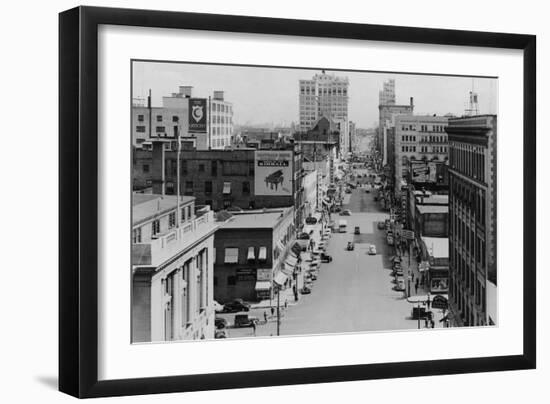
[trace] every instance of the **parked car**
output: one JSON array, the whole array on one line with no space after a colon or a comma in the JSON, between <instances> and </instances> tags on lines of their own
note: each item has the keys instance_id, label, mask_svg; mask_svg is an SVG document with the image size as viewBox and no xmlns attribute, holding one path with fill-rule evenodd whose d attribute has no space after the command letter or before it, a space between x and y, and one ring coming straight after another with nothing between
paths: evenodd
<instances>
[{"instance_id":1,"label":"parked car","mask_svg":"<svg viewBox=\"0 0 550 404\"><path fill-rule=\"evenodd\" d=\"M394 244L394 241L393 236L389 235L387 237L387 244L391 246L395 245Z\"/></svg>"},{"instance_id":2,"label":"parked car","mask_svg":"<svg viewBox=\"0 0 550 404\"><path fill-rule=\"evenodd\" d=\"M318 220L316 220L318 219L312 216L310 216L305 219L306 224L308 224L312 225L316 224Z\"/></svg>"},{"instance_id":3,"label":"parked car","mask_svg":"<svg viewBox=\"0 0 550 404\"><path fill-rule=\"evenodd\" d=\"M350 241L351 242L348 242L347 246L347 250L350 251L354 250L354 243Z\"/></svg>"},{"instance_id":4,"label":"parked car","mask_svg":"<svg viewBox=\"0 0 550 404\"><path fill-rule=\"evenodd\" d=\"M360 233L360 228L359 226L355 226L354 230L354 234L359 235Z\"/></svg>"},{"instance_id":5,"label":"parked car","mask_svg":"<svg viewBox=\"0 0 550 404\"><path fill-rule=\"evenodd\" d=\"M234 324L235 327L249 327L258 322L258 318L254 316L250 316L247 314L237 314L239 315L235 315Z\"/></svg>"},{"instance_id":6,"label":"parked car","mask_svg":"<svg viewBox=\"0 0 550 404\"><path fill-rule=\"evenodd\" d=\"M250 310L250 304L246 303L241 299L236 299L231 302L226 303L224 306L223 312L233 313L234 312L245 311L245 312Z\"/></svg>"},{"instance_id":7,"label":"parked car","mask_svg":"<svg viewBox=\"0 0 550 404\"><path fill-rule=\"evenodd\" d=\"M305 286L301 288L300 291L301 294L309 294L311 293L311 289Z\"/></svg>"},{"instance_id":8,"label":"parked car","mask_svg":"<svg viewBox=\"0 0 550 404\"><path fill-rule=\"evenodd\" d=\"M340 212L341 217L342 216L351 216L351 211L347 209Z\"/></svg>"},{"instance_id":9,"label":"parked car","mask_svg":"<svg viewBox=\"0 0 550 404\"><path fill-rule=\"evenodd\" d=\"M352 192L353 191L349 188L346 188L345 191L346 194L351 194Z\"/></svg>"},{"instance_id":10,"label":"parked car","mask_svg":"<svg viewBox=\"0 0 550 404\"><path fill-rule=\"evenodd\" d=\"M385 225L384 222L378 222L377 227L379 230L383 230L385 229Z\"/></svg>"},{"instance_id":11,"label":"parked car","mask_svg":"<svg viewBox=\"0 0 550 404\"><path fill-rule=\"evenodd\" d=\"M310 239L310 235L308 233L304 232L300 233L297 237L297 239L302 240L308 240Z\"/></svg>"},{"instance_id":12,"label":"parked car","mask_svg":"<svg viewBox=\"0 0 550 404\"><path fill-rule=\"evenodd\" d=\"M368 248L368 254L371 255L376 255L377 251L376 253L376 248L374 244L370 244Z\"/></svg>"},{"instance_id":13,"label":"parked car","mask_svg":"<svg viewBox=\"0 0 550 404\"><path fill-rule=\"evenodd\" d=\"M221 317L216 317L215 320L215 328L218 329L222 329L227 327L228 325L228 323L226 319Z\"/></svg>"},{"instance_id":14,"label":"parked car","mask_svg":"<svg viewBox=\"0 0 550 404\"><path fill-rule=\"evenodd\" d=\"M397 291L404 291L405 289L405 282L402 276L398 276L400 277L396 277L396 284L394 288Z\"/></svg>"},{"instance_id":15,"label":"parked car","mask_svg":"<svg viewBox=\"0 0 550 404\"><path fill-rule=\"evenodd\" d=\"M321 253L320 256L321 262L326 263L332 262L332 256L329 255L324 253Z\"/></svg>"},{"instance_id":16,"label":"parked car","mask_svg":"<svg viewBox=\"0 0 550 404\"><path fill-rule=\"evenodd\" d=\"M226 330L222 329L219 329L215 331L215 333L214 338L217 339L227 338L227 334Z\"/></svg>"},{"instance_id":17,"label":"parked car","mask_svg":"<svg viewBox=\"0 0 550 404\"><path fill-rule=\"evenodd\" d=\"M370 193L370 188L366 188L365 191L365 193Z\"/></svg>"},{"instance_id":18,"label":"parked car","mask_svg":"<svg viewBox=\"0 0 550 404\"><path fill-rule=\"evenodd\" d=\"M414 306L412 309L411 317L416 320L417 319L421 319L428 318L432 315L431 311L427 311L425 307L420 307Z\"/></svg>"}]
</instances>

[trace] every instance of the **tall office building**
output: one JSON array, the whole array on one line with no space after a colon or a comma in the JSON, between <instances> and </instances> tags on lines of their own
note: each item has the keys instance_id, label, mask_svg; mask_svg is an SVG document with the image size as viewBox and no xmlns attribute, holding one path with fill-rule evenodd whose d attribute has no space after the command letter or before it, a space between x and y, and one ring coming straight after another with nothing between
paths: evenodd
<instances>
[{"instance_id":1,"label":"tall office building","mask_svg":"<svg viewBox=\"0 0 550 404\"><path fill-rule=\"evenodd\" d=\"M395 80L393 79L389 79L389 80L383 83L383 88L379 93L379 105L395 105Z\"/></svg>"},{"instance_id":2,"label":"tall office building","mask_svg":"<svg viewBox=\"0 0 550 404\"><path fill-rule=\"evenodd\" d=\"M496 256L496 161L497 119L496 115L479 115L475 116L450 119L446 130L448 134L450 163L449 172L449 245L450 267L449 304L455 320L460 325L476 326L497 324L496 297L497 279Z\"/></svg>"},{"instance_id":3,"label":"tall office building","mask_svg":"<svg viewBox=\"0 0 550 404\"><path fill-rule=\"evenodd\" d=\"M339 77L332 74L328 74L323 70L321 74L316 74L311 80L299 80L299 115L300 119L299 130L303 132L312 129L320 117L326 117L338 125L340 133L340 144L341 150L347 152L349 149L349 130L348 111L349 95L348 93L349 81L347 77Z\"/></svg>"}]
</instances>

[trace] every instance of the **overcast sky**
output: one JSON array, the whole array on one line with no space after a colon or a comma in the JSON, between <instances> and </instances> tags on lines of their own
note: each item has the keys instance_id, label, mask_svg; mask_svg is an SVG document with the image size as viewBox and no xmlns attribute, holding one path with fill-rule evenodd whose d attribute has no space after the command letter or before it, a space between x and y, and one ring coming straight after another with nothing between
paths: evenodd
<instances>
[{"instance_id":1,"label":"overcast sky","mask_svg":"<svg viewBox=\"0 0 550 404\"><path fill-rule=\"evenodd\" d=\"M225 100L233 103L234 111L234 124L264 124L268 123L288 125L299 120L298 80L309 79L321 70L212 65L179 63L134 62L133 79L133 96L145 98L149 89L152 90L153 106L161 106L162 97L178 91L178 86L193 86L193 96L206 98L216 90L225 90ZM378 94L385 80L394 77L396 84L396 103L408 105L410 97L414 97L415 114L434 114L443 115L447 113L462 115L467 105L469 92L473 87L478 94L480 113L497 114L498 79L384 73L333 71L327 70L327 73L349 77L349 120L355 121L360 129L374 127L378 119Z\"/></svg>"}]
</instances>

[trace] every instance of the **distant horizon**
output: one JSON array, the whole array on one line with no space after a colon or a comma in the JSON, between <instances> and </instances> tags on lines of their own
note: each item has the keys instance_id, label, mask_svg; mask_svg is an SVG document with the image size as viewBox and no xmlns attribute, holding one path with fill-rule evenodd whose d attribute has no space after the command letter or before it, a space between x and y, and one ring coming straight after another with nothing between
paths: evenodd
<instances>
[{"instance_id":1,"label":"distant horizon","mask_svg":"<svg viewBox=\"0 0 550 404\"><path fill-rule=\"evenodd\" d=\"M299 79L310 79L323 69L289 68L201 64L182 62L133 61L132 98L146 98L149 88L152 92L152 106L162 106L162 98L178 91L178 86L193 86L193 97L210 97L216 89L223 91L225 100L233 104L234 115L233 120L235 126L268 127L278 126L290 127L292 123L299 124ZM435 115L442 116L449 113L458 116L464 115L470 90L478 93L480 114L497 114L498 78L411 74L346 71L337 71L325 69L326 73L349 78L348 120L355 122L358 129L374 129L378 124L378 96L384 82L389 79L395 79L396 105L409 105L410 96L414 98L414 115Z\"/></svg>"}]
</instances>

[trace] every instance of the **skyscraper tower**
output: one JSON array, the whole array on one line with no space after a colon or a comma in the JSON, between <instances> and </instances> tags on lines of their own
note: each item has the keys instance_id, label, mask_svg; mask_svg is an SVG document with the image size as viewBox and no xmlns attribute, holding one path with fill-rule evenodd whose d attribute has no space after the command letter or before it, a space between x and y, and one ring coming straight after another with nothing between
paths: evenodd
<instances>
[{"instance_id":1,"label":"skyscraper tower","mask_svg":"<svg viewBox=\"0 0 550 404\"><path fill-rule=\"evenodd\" d=\"M336 123L342 123L346 128L348 124L348 106L349 98L348 93L349 81L347 77L339 77L332 74L328 74L323 70L321 74L317 74L310 80L299 80L299 114L300 120L299 127L302 132L311 129L319 118L324 116Z\"/></svg>"},{"instance_id":2,"label":"skyscraper tower","mask_svg":"<svg viewBox=\"0 0 550 404\"><path fill-rule=\"evenodd\" d=\"M390 79L383 83L383 89L379 91L379 105L395 105L395 79Z\"/></svg>"}]
</instances>

